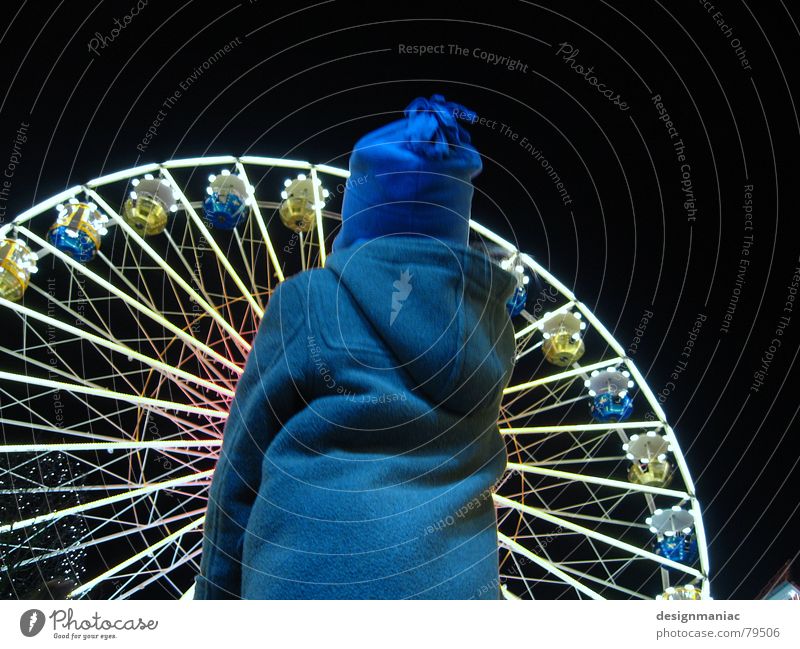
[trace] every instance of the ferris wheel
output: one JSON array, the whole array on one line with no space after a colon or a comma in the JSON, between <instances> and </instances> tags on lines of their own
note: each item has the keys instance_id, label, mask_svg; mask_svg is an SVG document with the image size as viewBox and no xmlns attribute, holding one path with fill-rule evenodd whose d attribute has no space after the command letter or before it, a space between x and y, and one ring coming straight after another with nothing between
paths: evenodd
<instances>
[{"instance_id":1,"label":"ferris wheel","mask_svg":"<svg viewBox=\"0 0 800 649\"><path fill-rule=\"evenodd\" d=\"M300 161L252 156L220 156L168 161L120 171L71 188L27 210L0 229L0 504L0 547L11 597L22 597L25 574L47 583L69 576L65 596L76 599L192 598L193 578L198 571L207 498L230 401L272 290L290 274L325 264L327 248L341 220L334 207L349 183L347 170ZM531 256L475 221L471 232L519 281L508 307L515 325L516 365L502 402L499 431L507 443L509 466L493 495L497 512L501 591L506 598L693 599L710 598L707 547L700 507L685 459L657 399L626 352L582 301Z\"/></svg>"}]
</instances>

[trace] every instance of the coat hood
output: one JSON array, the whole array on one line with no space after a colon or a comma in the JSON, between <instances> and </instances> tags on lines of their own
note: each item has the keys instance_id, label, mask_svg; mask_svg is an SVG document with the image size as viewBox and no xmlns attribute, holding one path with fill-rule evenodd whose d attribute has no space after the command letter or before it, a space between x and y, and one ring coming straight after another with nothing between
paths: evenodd
<instances>
[{"instance_id":1,"label":"coat hood","mask_svg":"<svg viewBox=\"0 0 800 649\"><path fill-rule=\"evenodd\" d=\"M501 391L510 379L515 348L513 329L506 305L516 286L515 277L492 262L478 250L445 242L431 236L383 236L337 251L328 258L326 268L336 275L341 287L358 306L397 363L396 367L406 370L411 378L412 390L426 397L434 406L464 413L499 401ZM340 333L346 340L347 332Z\"/></svg>"}]
</instances>

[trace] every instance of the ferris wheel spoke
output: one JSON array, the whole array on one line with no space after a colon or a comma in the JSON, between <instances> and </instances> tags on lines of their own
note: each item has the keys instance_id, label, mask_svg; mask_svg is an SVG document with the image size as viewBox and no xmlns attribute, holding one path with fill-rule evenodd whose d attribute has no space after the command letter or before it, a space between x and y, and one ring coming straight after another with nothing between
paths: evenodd
<instances>
[{"instance_id":1,"label":"ferris wheel spoke","mask_svg":"<svg viewBox=\"0 0 800 649\"><path fill-rule=\"evenodd\" d=\"M77 262L23 226L18 226L18 231L31 240L35 241L44 248L48 249L66 264L92 280L98 286L123 301L126 305L143 314L157 324L168 329L189 346L211 357L237 374L243 373L243 368L187 333L145 305L136 300L102 278L84 265Z\"/></svg>"},{"instance_id":2,"label":"ferris wheel spoke","mask_svg":"<svg viewBox=\"0 0 800 649\"><path fill-rule=\"evenodd\" d=\"M316 167L312 166L310 170L315 199L314 204L315 220L316 218L317 240L319 249L320 261L320 266L323 267L326 261L325 240L325 236L323 224L322 207L321 181L319 180Z\"/></svg>"},{"instance_id":3,"label":"ferris wheel spoke","mask_svg":"<svg viewBox=\"0 0 800 649\"><path fill-rule=\"evenodd\" d=\"M572 309L575 305L575 301L568 301L567 303L555 309L551 312L549 312L548 316L537 320L533 320L526 326L515 332L515 339L519 340L520 338L533 333L538 330L540 325L544 322L551 316L561 314Z\"/></svg>"},{"instance_id":4,"label":"ferris wheel spoke","mask_svg":"<svg viewBox=\"0 0 800 649\"><path fill-rule=\"evenodd\" d=\"M145 365L162 373L169 377L175 377L191 382L228 398L233 398L234 392L217 384L165 363L147 356L128 347L85 331L44 314L4 299L0 297L0 307L5 307L18 312L20 314L72 335L77 339L84 340L96 346L101 347L137 360ZM49 348L49 343L45 342Z\"/></svg>"},{"instance_id":5,"label":"ferris wheel spoke","mask_svg":"<svg viewBox=\"0 0 800 649\"><path fill-rule=\"evenodd\" d=\"M532 405L526 408L522 408L517 414L511 416L505 415L502 420L502 423L508 423L524 419L529 420L548 411L564 408L570 409L575 403L585 403L585 395L578 396L571 398L564 398L560 395L551 393L540 399ZM505 406L506 409L515 402L513 400ZM519 393L518 398L526 395L530 393ZM565 385L563 391L571 386Z\"/></svg>"},{"instance_id":6,"label":"ferris wheel spoke","mask_svg":"<svg viewBox=\"0 0 800 649\"><path fill-rule=\"evenodd\" d=\"M218 262L224 267L227 275L239 289L242 295L259 318L263 317L263 310L253 297L251 289L246 286L228 259L227 255L222 251L211 232L199 216L181 188L167 168L162 168L161 173L178 195L178 198L195 226L215 254Z\"/></svg>"},{"instance_id":7,"label":"ferris wheel spoke","mask_svg":"<svg viewBox=\"0 0 800 649\"><path fill-rule=\"evenodd\" d=\"M130 590L125 593L124 586L120 588L122 591L117 599L127 599L136 592L143 590L148 586L158 581L165 581L169 583L173 592L177 594L182 594L181 590L172 580L169 574L189 562L193 562L195 558L201 555L202 551L202 538L195 543L194 548L187 551L185 555L179 558L173 557L170 561L166 562L167 568L163 569L157 567L152 570L152 574L145 580L137 584ZM133 577L141 576L141 573L134 573Z\"/></svg>"},{"instance_id":8,"label":"ferris wheel spoke","mask_svg":"<svg viewBox=\"0 0 800 649\"><path fill-rule=\"evenodd\" d=\"M253 296L259 298L259 306L263 315L265 306L262 300L265 295L260 289L255 274L255 269L253 264L249 263L247 254L245 250L244 243L238 229L233 230L233 236L244 267L252 287ZM253 256L251 251L251 257Z\"/></svg>"},{"instance_id":9,"label":"ferris wheel spoke","mask_svg":"<svg viewBox=\"0 0 800 649\"><path fill-rule=\"evenodd\" d=\"M515 508L522 512L535 516L556 525L571 530L588 538L596 539L626 552L646 558L661 564L697 577L702 578L702 574L694 568L666 558L594 530L575 524L560 517L555 516L545 511L519 503L495 494L494 498L495 502L502 506Z\"/></svg>"},{"instance_id":10,"label":"ferris wheel spoke","mask_svg":"<svg viewBox=\"0 0 800 649\"><path fill-rule=\"evenodd\" d=\"M575 588L593 599L598 600L604 599L600 594L579 581L575 579L553 563L535 554L515 541L501 533L498 533L499 542L511 551L519 554L558 578L565 583Z\"/></svg>"},{"instance_id":11,"label":"ferris wheel spoke","mask_svg":"<svg viewBox=\"0 0 800 649\"><path fill-rule=\"evenodd\" d=\"M501 592L505 600L520 600L521 598L517 596L510 592L505 584L501 584Z\"/></svg>"},{"instance_id":12,"label":"ferris wheel spoke","mask_svg":"<svg viewBox=\"0 0 800 649\"><path fill-rule=\"evenodd\" d=\"M145 531L157 529L169 524L183 521L196 516L202 516L205 510L205 508L182 512L151 523L132 526L122 530L104 535L97 534L101 528L93 528L91 537L54 550L48 550L33 557L21 561L16 564L17 567L24 567L47 561L50 559L80 550L85 550L138 535ZM108 522L103 519L100 524Z\"/></svg>"},{"instance_id":13,"label":"ferris wheel spoke","mask_svg":"<svg viewBox=\"0 0 800 649\"><path fill-rule=\"evenodd\" d=\"M101 388L96 388L78 384L61 382L31 376L14 374L0 370L0 380L14 381L26 384L66 391L72 394L82 394L124 401L133 404L150 407L156 409L195 414L221 419L226 419L229 414L225 411L200 407L176 402L150 398L134 394L121 393Z\"/></svg>"},{"instance_id":14,"label":"ferris wheel spoke","mask_svg":"<svg viewBox=\"0 0 800 649\"><path fill-rule=\"evenodd\" d=\"M197 247L193 240L191 244L178 243L169 231L165 229L162 233L171 249L180 261L189 278L197 286L199 291L209 304L213 303L214 299L211 294L207 291L203 277L196 272L199 265L199 260L205 253L205 249ZM187 326L191 325L190 319L191 315L184 310L180 310L173 313L183 317ZM191 252L194 258L193 265L186 256L186 252ZM173 285L173 291L179 303L183 301ZM194 233L187 227L184 236L188 233L189 236L193 238ZM192 302L191 296L187 296L188 301Z\"/></svg>"},{"instance_id":15,"label":"ferris wheel spoke","mask_svg":"<svg viewBox=\"0 0 800 649\"><path fill-rule=\"evenodd\" d=\"M647 493L675 498L679 500L689 499L689 494L680 491L643 485L611 479L570 472L561 471L524 464L508 463L510 469L571 482L581 482L615 488L623 491Z\"/></svg>"},{"instance_id":16,"label":"ferris wheel spoke","mask_svg":"<svg viewBox=\"0 0 800 649\"><path fill-rule=\"evenodd\" d=\"M128 450L163 449L175 450L200 448L221 447L222 439L194 440L175 439L173 440L138 441L135 440L112 442L89 442L38 444L0 445L0 453L20 453L69 451Z\"/></svg>"},{"instance_id":17,"label":"ferris wheel spoke","mask_svg":"<svg viewBox=\"0 0 800 649\"><path fill-rule=\"evenodd\" d=\"M625 594L637 599L648 600L652 599L651 597L642 593L625 587L612 580L605 580L585 572L573 568L566 564L569 562L560 562L559 565L563 571L581 579L592 582ZM608 562L604 559L603 564Z\"/></svg>"},{"instance_id":18,"label":"ferris wheel spoke","mask_svg":"<svg viewBox=\"0 0 800 649\"><path fill-rule=\"evenodd\" d=\"M89 591L103 581L112 577L122 570L131 565L136 563L168 545L178 540L185 534L198 528L203 522L206 517L201 517L191 522L170 535L166 536L111 568L100 575L80 586L69 593L68 597L73 598Z\"/></svg>"},{"instance_id":19,"label":"ferris wheel spoke","mask_svg":"<svg viewBox=\"0 0 800 649\"><path fill-rule=\"evenodd\" d=\"M91 189L87 188L86 192L125 233L129 239L134 241L166 274L172 281L184 291L189 298L200 306L218 325L224 329L245 353L250 351L250 345L229 322L224 319L219 312L198 293L168 264L164 260L134 229L119 216L98 193Z\"/></svg>"},{"instance_id":20,"label":"ferris wheel spoke","mask_svg":"<svg viewBox=\"0 0 800 649\"><path fill-rule=\"evenodd\" d=\"M125 285L132 296L139 300L142 304L146 304L152 309L156 308L155 302L151 296L145 296L134 282L123 272L125 266L121 264L115 264L106 256L102 250L98 250L96 254L97 259L101 260L110 271ZM141 274L138 274L139 280L138 284L147 287L147 283L141 281ZM71 273L74 274L70 268Z\"/></svg>"},{"instance_id":21,"label":"ferris wheel spoke","mask_svg":"<svg viewBox=\"0 0 800 649\"><path fill-rule=\"evenodd\" d=\"M574 378L585 375L586 373L596 369L600 369L620 363L623 359L620 356L615 358L555 374L505 388L503 394L510 394L527 390L551 383Z\"/></svg>"},{"instance_id":22,"label":"ferris wheel spoke","mask_svg":"<svg viewBox=\"0 0 800 649\"><path fill-rule=\"evenodd\" d=\"M146 486L131 490L125 493L115 495L63 509L59 511L40 515L20 521L6 524L0 524L0 533L14 531L37 524L53 520L68 515L86 511L116 502L127 500L150 494L159 490L168 488L174 485L179 485L198 480L203 475L211 476L214 470L210 470L161 482L150 483Z\"/></svg>"},{"instance_id":23,"label":"ferris wheel spoke","mask_svg":"<svg viewBox=\"0 0 800 649\"><path fill-rule=\"evenodd\" d=\"M268 258L271 262L275 273L280 281L284 281L285 278L264 220L258 202L253 194L253 201L251 207L263 241L267 248ZM245 167L241 161L237 161L236 166L239 174L249 188L253 186L247 175ZM270 277L269 271L266 277Z\"/></svg>"},{"instance_id":24,"label":"ferris wheel spoke","mask_svg":"<svg viewBox=\"0 0 800 649\"><path fill-rule=\"evenodd\" d=\"M608 434L621 430L634 429L659 430L664 428L664 424L658 421L650 422L626 422L607 424L602 423L592 424L561 425L549 426L523 427L500 428L501 434L509 435L536 434L551 435L555 433L594 432L602 431Z\"/></svg>"}]
</instances>

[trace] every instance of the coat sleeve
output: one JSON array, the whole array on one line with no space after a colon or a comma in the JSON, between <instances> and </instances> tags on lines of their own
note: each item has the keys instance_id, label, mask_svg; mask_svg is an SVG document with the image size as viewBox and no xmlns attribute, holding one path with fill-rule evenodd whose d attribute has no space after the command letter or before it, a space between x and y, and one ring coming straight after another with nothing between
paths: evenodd
<instances>
[{"instance_id":1,"label":"coat sleeve","mask_svg":"<svg viewBox=\"0 0 800 649\"><path fill-rule=\"evenodd\" d=\"M222 447L210 488L203 536L200 572L195 578L194 599L241 599L242 553L246 525L260 486L262 461L267 447L285 422L300 408L299 377L305 356L295 350L293 343L301 326L304 311L300 304L298 291L290 280L280 283L271 297L236 388L229 415L224 427Z\"/></svg>"}]
</instances>

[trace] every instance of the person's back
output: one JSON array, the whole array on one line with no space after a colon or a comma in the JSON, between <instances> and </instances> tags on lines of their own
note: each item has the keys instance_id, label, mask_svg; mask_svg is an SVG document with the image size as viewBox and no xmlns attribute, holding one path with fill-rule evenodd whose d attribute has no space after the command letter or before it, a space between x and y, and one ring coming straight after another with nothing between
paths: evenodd
<instances>
[{"instance_id":1,"label":"person's back","mask_svg":"<svg viewBox=\"0 0 800 649\"><path fill-rule=\"evenodd\" d=\"M500 399L513 367L514 333L506 307L516 280L478 251L468 247L460 221L428 234L422 224L407 232L383 218L384 229L372 226L388 211L403 224L409 221L383 186L378 187L381 203L362 193L345 200L343 229L324 268L304 272L282 283L271 298L233 402L210 495L200 573L194 598L495 598L499 596L496 520L490 489L506 468L506 450L496 426ZM351 159L351 173L363 159L356 154L375 145L361 141ZM378 186L374 160L366 160ZM465 175L478 173L464 166Z\"/></svg>"}]
</instances>

